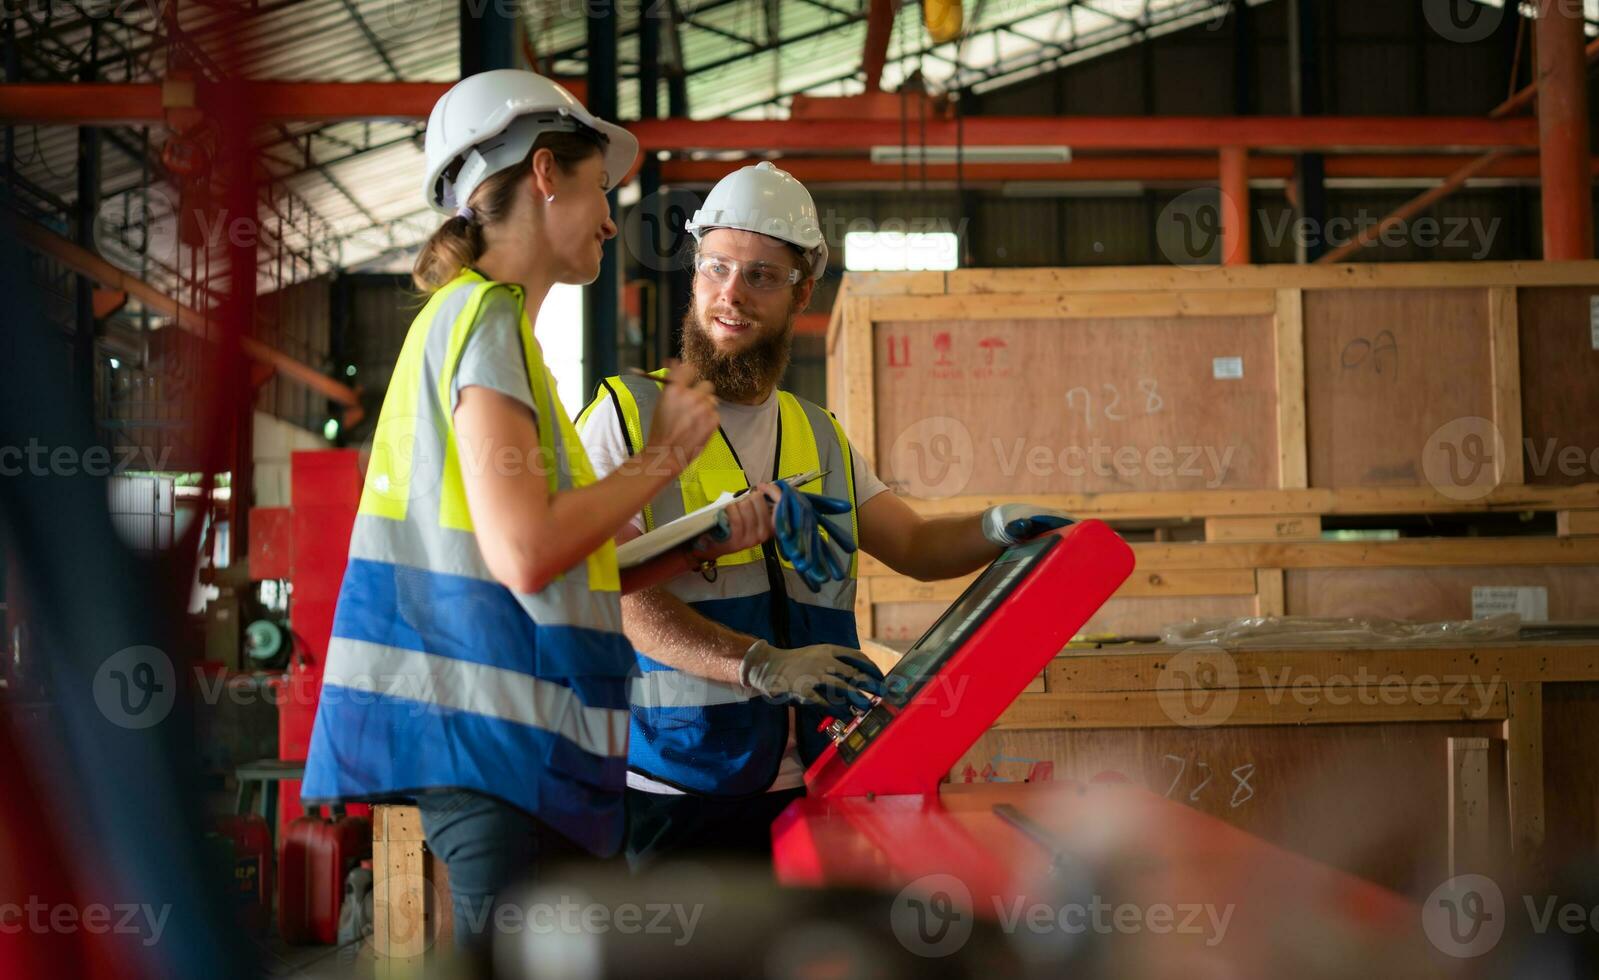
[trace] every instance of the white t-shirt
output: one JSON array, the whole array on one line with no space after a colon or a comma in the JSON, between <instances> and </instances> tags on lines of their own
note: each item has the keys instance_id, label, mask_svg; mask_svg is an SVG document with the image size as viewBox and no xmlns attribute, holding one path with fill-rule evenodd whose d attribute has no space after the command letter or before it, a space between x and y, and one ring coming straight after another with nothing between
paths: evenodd
<instances>
[{"instance_id":1,"label":"white t-shirt","mask_svg":"<svg viewBox=\"0 0 1599 980\"><path fill-rule=\"evenodd\" d=\"M773 395L760 405L750 406L718 400L721 428L743 467L746 478L751 485L772 481L777 441L779 414L779 400ZM600 405L578 429L597 478L602 478L620 466L629 456L626 438L617 412L610 406ZM769 791L787 790L803 786L803 769L793 732L793 714L791 710L788 742L778 774ZM854 482L857 507L888 488L852 446ZM681 791L629 770L627 778L628 787L649 792L675 794ZM630 521L641 533L645 529L642 511Z\"/></svg>"}]
</instances>

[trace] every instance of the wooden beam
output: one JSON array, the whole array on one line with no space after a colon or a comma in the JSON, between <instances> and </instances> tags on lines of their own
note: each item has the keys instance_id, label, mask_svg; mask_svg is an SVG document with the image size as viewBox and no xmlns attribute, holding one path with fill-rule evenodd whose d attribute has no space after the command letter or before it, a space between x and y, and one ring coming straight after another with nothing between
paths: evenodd
<instances>
[{"instance_id":1,"label":"wooden beam","mask_svg":"<svg viewBox=\"0 0 1599 980\"><path fill-rule=\"evenodd\" d=\"M922 516L932 517L975 513L999 503L1024 502L1055 508L1082 518L1092 517L1107 520L1202 518L1217 516L1318 515L1360 515L1545 511L1599 509L1599 482L1568 486L1546 485L1499 486L1481 499L1462 501L1446 497L1430 487L1410 487L1168 491L1016 495L1003 494L959 495L935 500L907 497L906 502Z\"/></svg>"},{"instance_id":2,"label":"wooden beam","mask_svg":"<svg viewBox=\"0 0 1599 980\"><path fill-rule=\"evenodd\" d=\"M1258 569L1255 573L1257 586L1256 591L1256 615L1264 617L1271 616L1282 616L1286 614L1285 590L1284 586L1285 572L1280 569Z\"/></svg>"},{"instance_id":3,"label":"wooden beam","mask_svg":"<svg viewBox=\"0 0 1599 980\"><path fill-rule=\"evenodd\" d=\"M1317 515L1284 515L1260 517L1210 517L1205 519L1206 540L1212 542L1240 542L1298 540L1320 540L1323 520Z\"/></svg>"},{"instance_id":4,"label":"wooden beam","mask_svg":"<svg viewBox=\"0 0 1599 980\"><path fill-rule=\"evenodd\" d=\"M840 419L855 451L862 453L869 462L876 457L875 392L875 347L871 311L873 298L850 296L845 302L842 327L844 365L843 378L846 412Z\"/></svg>"},{"instance_id":5,"label":"wooden beam","mask_svg":"<svg viewBox=\"0 0 1599 980\"><path fill-rule=\"evenodd\" d=\"M1302 290L1284 289L1276 292L1274 320L1274 353L1277 393L1276 400L1279 486L1288 489L1308 487L1308 457L1306 433L1306 402Z\"/></svg>"},{"instance_id":6,"label":"wooden beam","mask_svg":"<svg viewBox=\"0 0 1599 980\"><path fill-rule=\"evenodd\" d=\"M1511 845L1519 863L1535 862L1543 845L1545 830L1542 682L1528 681L1508 685L1508 713L1502 727L1507 744L1507 769Z\"/></svg>"},{"instance_id":7,"label":"wooden beam","mask_svg":"<svg viewBox=\"0 0 1599 980\"><path fill-rule=\"evenodd\" d=\"M1599 535L1599 511L1587 510L1565 510L1557 512L1557 534L1562 537Z\"/></svg>"},{"instance_id":8,"label":"wooden beam","mask_svg":"<svg viewBox=\"0 0 1599 980\"><path fill-rule=\"evenodd\" d=\"M1524 286L1599 286L1599 261L1554 261L1431 263L1352 263L1325 265L1284 264L1190 268L1147 266L1115 267L964 269L947 272L947 291L951 294L1053 293L1079 291L1188 291L1218 289L1331 289Z\"/></svg>"},{"instance_id":9,"label":"wooden beam","mask_svg":"<svg viewBox=\"0 0 1599 980\"><path fill-rule=\"evenodd\" d=\"M1439 700L1454 703L1481 702L1491 683L1599 681L1599 644L1583 641L1556 641L1378 649L1283 648L1234 650L1227 653L1236 675L1236 686L1242 690L1281 687L1302 678L1314 687L1352 684L1358 681L1377 683L1386 678L1432 678L1425 688ZM1133 692L1154 689L1158 679L1182 650L1159 645L1064 651L1048 665L1051 690L1085 693Z\"/></svg>"},{"instance_id":10,"label":"wooden beam","mask_svg":"<svg viewBox=\"0 0 1599 980\"><path fill-rule=\"evenodd\" d=\"M1493 820L1494 774L1502 775L1505 743L1501 740L1478 737L1449 737L1447 741L1447 772L1449 801L1448 842L1449 873L1451 877L1468 873L1484 873L1496 867ZM1495 767L1493 756L1497 753L1501 764Z\"/></svg>"},{"instance_id":11,"label":"wooden beam","mask_svg":"<svg viewBox=\"0 0 1599 980\"><path fill-rule=\"evenodd\" d=\"M873 301L872 316L875 321L894 321L1098 318L1164 318L1242 316L1269 316L1275 311L1277 292L1268 290L1232 290L1201 292L1161 291L1119 291L927 296L879 296Z\"/></svg>"},{"instance_id":12,"label":"wooden beam","mask_svg":"<svg viewBox=\"0 0 1599 980\"><path fill-rule=\"evenodd\" d=\"M1505 685L1495 685L1486 703L1472 702L1465 705L1411 701L1387 704L1380 689L1344 687L1295 696L1256 689L1238 691L1236 704L1224 716L1206 717L1206 727L1231 727L1253 725L1371 724L1428 721L1498 721L1506 717ZM1169 714L1164 692L1146 690L1114 693L1072 691L1066 694L1051 693L1019 697L994 725L995 730L1010 730L1189 727ZM1046 682L1051 691L1062 691L1053 675Z\"/></svg>"},{"instance_id":13,"label":"wooden beam","mask_svg":"<svg viewBox=\"0 0 1599 980\"><path fill-rule=\"evenodd\" d=\"M1516 288L1497 285L1487 290L1491 361L1493 421L1503 444L1503 452L1496 454L1494 462L1497 485L1520 485L1524 480L1523 435L1521 401L1522 397L1519 352L1519 335Z\"/></svg>"}]
</instances>

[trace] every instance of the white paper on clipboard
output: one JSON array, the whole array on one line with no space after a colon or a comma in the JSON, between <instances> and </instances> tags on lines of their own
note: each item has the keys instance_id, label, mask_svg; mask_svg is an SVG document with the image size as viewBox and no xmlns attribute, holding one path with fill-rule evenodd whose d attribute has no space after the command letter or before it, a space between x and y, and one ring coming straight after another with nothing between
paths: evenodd
<instances>
[{"instance_id":1,"label":"white paper on clipboard","mask_svg":"<svg viewBox=\"0 0 1599 980\"><path fill-rule=\"evenodd\" d=\"M717 499L702 507L618 546L617 557L619 568L624 569L635 567L677 548L719 528L727 531L727 519L722 512L740 497L732 492L724 492ZM793 486L799 487L818 479L823 475L820 471L813 470L784 480Z\"/></svg>"}]
</instances>

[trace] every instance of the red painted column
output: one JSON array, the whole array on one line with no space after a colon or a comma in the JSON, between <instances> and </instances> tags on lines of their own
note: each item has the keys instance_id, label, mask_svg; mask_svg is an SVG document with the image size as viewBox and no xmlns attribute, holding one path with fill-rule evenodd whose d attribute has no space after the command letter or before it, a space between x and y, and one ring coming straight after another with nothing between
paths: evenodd
<instances>
[{"instance_id":1,"label":"red painted column","mask_svg":"<svg viewBox=\"0 0 1599 980\"><path fill-rule=\"evenodd\" d=\"M1584 27L1582 4L1576 0L1539 0L1536 27L1537 73L1544 260L1577 260L1593 258L1594 250Z\"/></svg>"},{"instance_id":2,"label":"red painted column","mask_svg":"<svg viewBox=\"0 0 1599 980\"><path fill-rule=\"evenodd\" d=\"M1226 265L1248 264L1250 260L1250 245L1251 231L1249 197L1249 162L1247 149L1236 146L1225 146L1220 149L1220 218L1222 229L1222 263Z\"/></svg>"}]
</instances>

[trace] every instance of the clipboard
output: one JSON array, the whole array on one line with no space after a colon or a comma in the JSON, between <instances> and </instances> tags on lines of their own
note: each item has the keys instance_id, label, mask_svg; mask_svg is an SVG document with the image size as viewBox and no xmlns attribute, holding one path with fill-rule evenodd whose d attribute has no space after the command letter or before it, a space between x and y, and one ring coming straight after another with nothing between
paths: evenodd
<instances>
[{"instance_id":1,"label":"clipboard","mask_svg":"<svg viewBox=\"0 0 1599 980\"><path fill-rule=\"evenodd\" d=\"M660 526L617 547L617 559L620 570L635 567L709 534L716 540L726 540L731 530L724 510L740 498L745 491L735 494L727 491L705 506ZM821 478L827 471L814 470L782 479L787 483L797 488Z\"/></svg>"}]
</instances>

